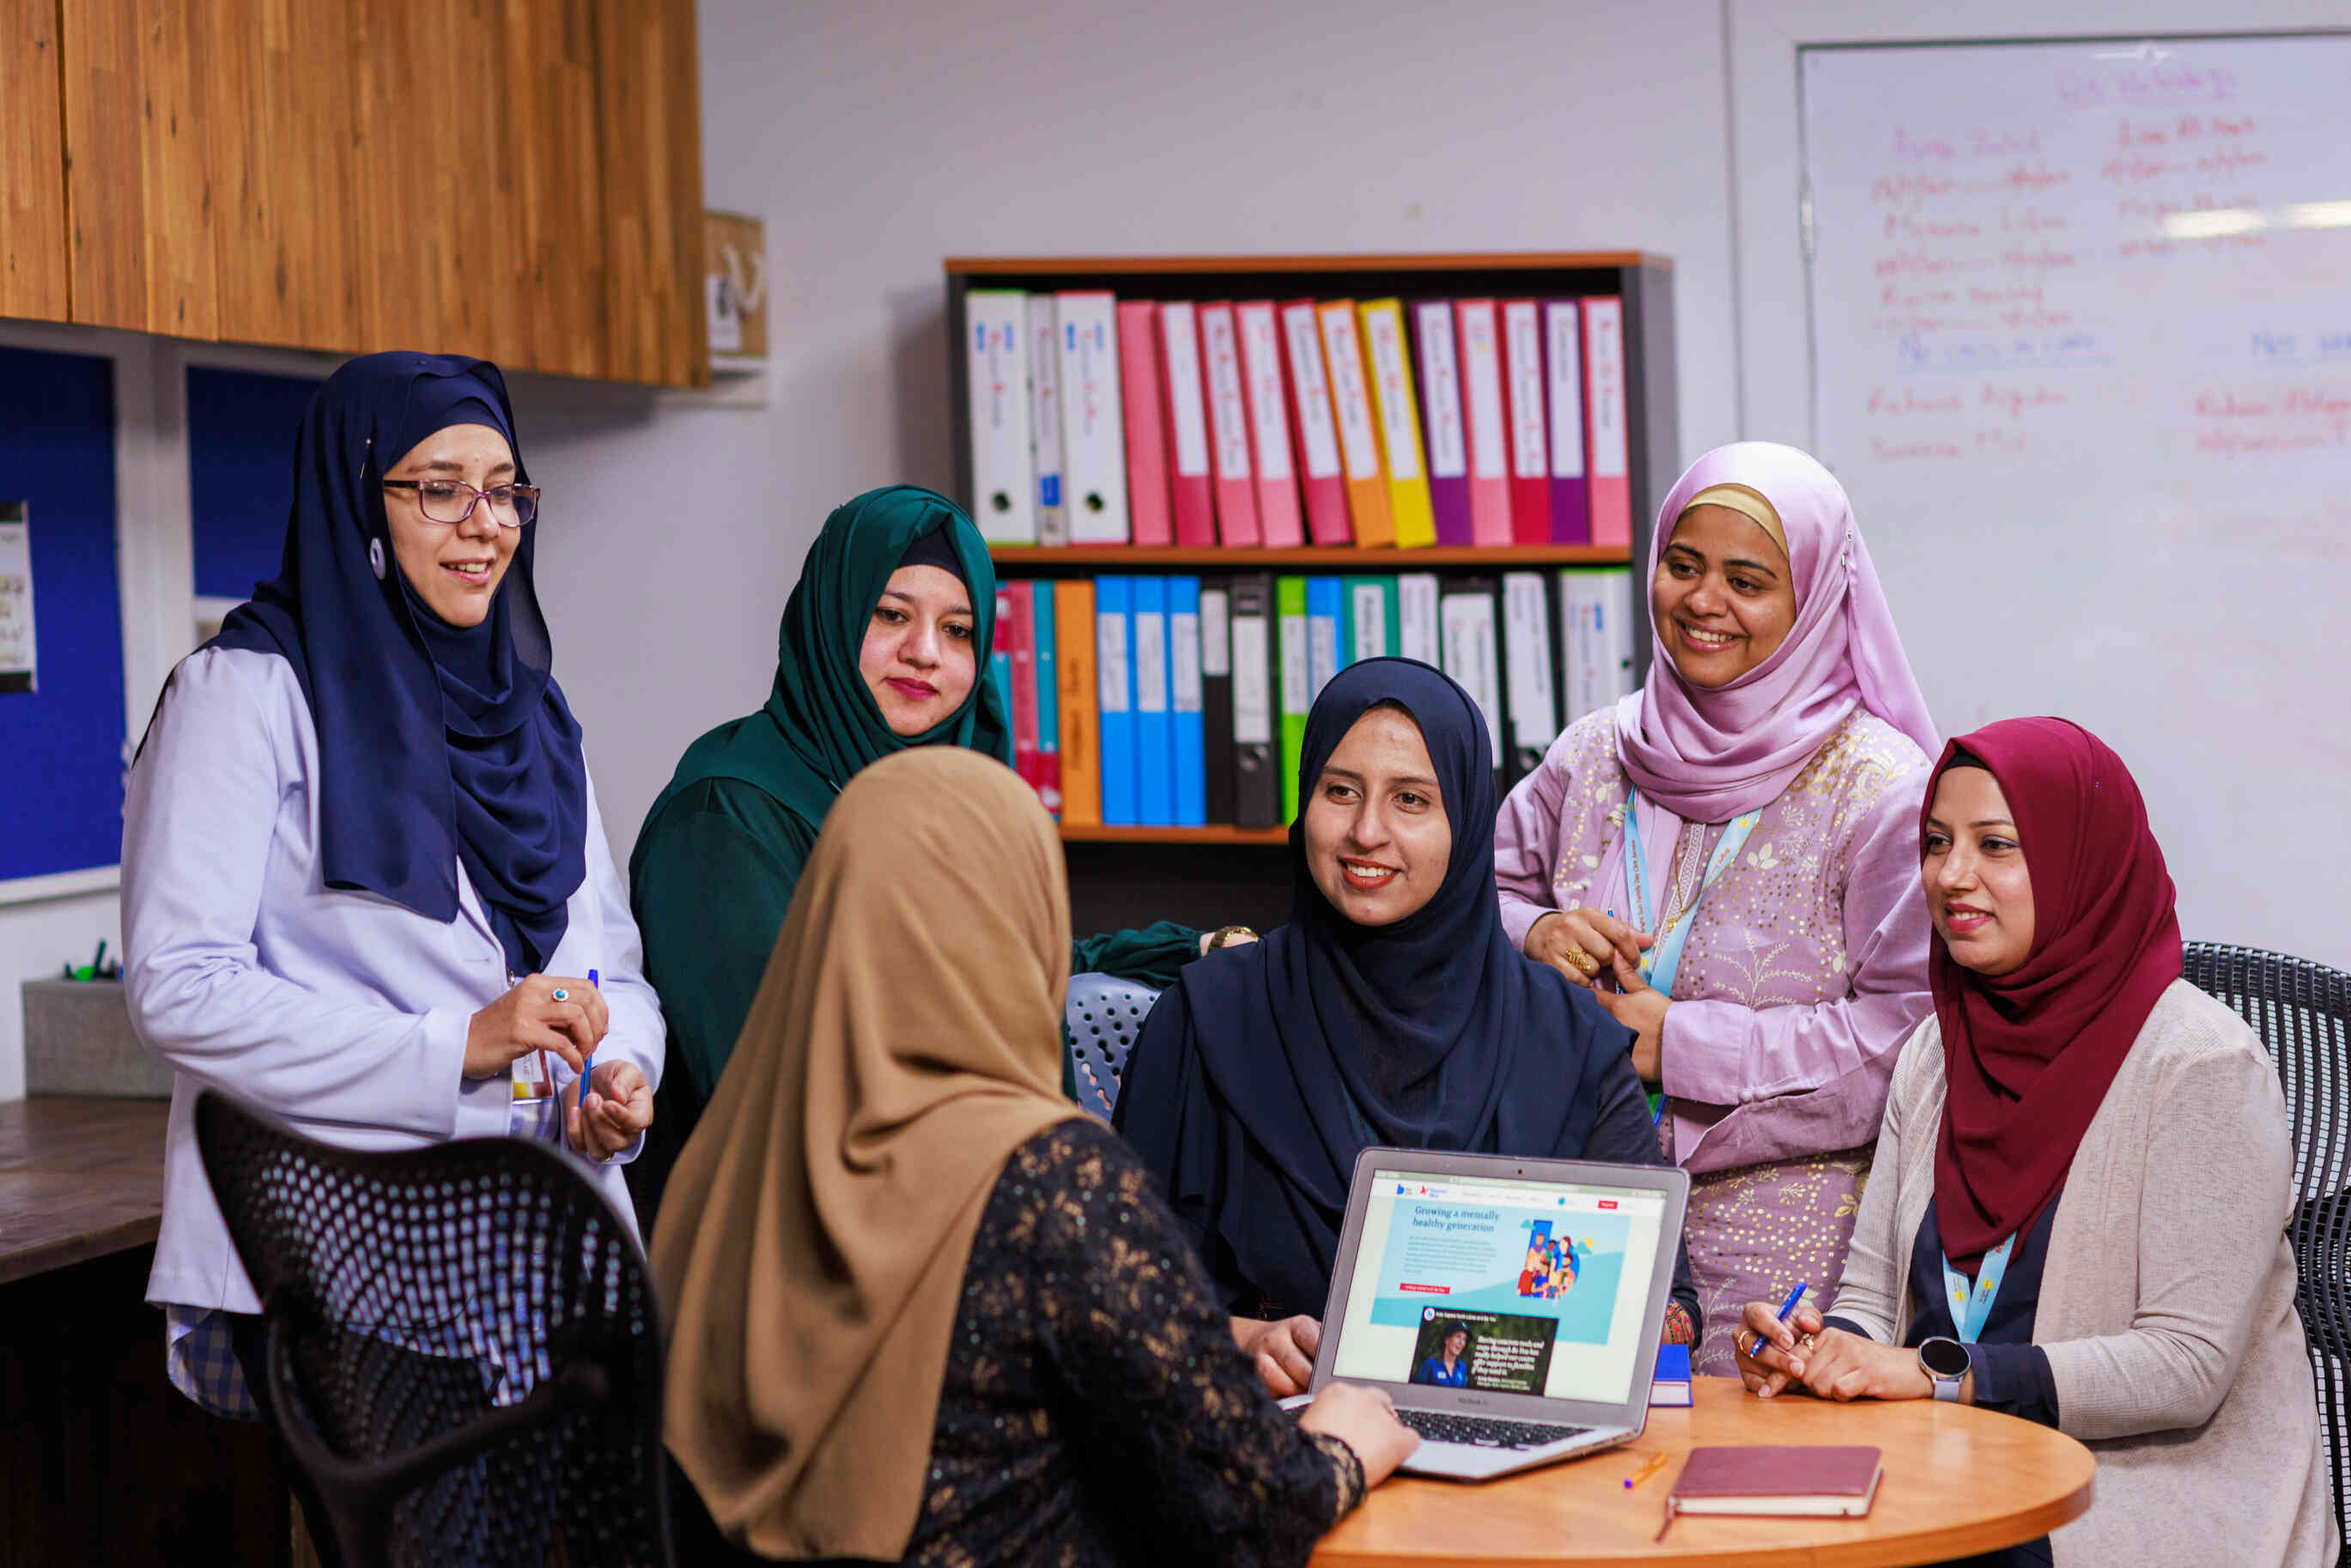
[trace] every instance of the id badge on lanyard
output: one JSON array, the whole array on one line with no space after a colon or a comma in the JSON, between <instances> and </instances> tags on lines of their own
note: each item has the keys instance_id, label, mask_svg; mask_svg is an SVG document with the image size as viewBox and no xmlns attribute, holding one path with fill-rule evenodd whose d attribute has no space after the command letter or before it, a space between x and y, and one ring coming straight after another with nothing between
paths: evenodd
<instances>
[{"instance_id":1,"label":"id badge on lanyard","mask_svg":"<svg viewBox=\"0 0 2351 1568\"><path fill-rule=\"evenodd\" d=\"M1985 1254L1971 1289L1964 1275L1953 1269L1947 1256L1941 1258L1948 1303L1951 1312L1957 1339L1972 1344L1978 1340L2004 1277L2005 1270L2017 1238L2013 1233Z\"/></svg>"},{"instance_id":2,"label":"id badge on lanyard","mask_svg":"<svg viewBox=\"0 0 2351 1568\"><path fill-rule=\"evenodd\" d=\"M557 1087L551 1064L543 1050L532 1050L514 1059L509 1067L511 1103L508 1132L512 1135L543 1138L549 1136L549 1113L555 1108Z\"/></svg>"},{"instance_id":3,"label":"id badge on lanyard","mask_svg":"<svg viewBox=\"0 0 2351 1568\"><path fill-rule=\"evenodd\" d=\"M1653 946L1643 954L1639 971L1648 986L1670 997L1680 957L1705 894L1732 864L1762 815L1761 807L1729 821L1708 863L1698 893L1656 935ZM1635 919L1654 918L1662 906L1662 894L1652 883L1636 816L1641 799L1636 789L1628 789L1625 810L1625 853L1630 894L1635 902Z\"/></svg>"}]
</instances>

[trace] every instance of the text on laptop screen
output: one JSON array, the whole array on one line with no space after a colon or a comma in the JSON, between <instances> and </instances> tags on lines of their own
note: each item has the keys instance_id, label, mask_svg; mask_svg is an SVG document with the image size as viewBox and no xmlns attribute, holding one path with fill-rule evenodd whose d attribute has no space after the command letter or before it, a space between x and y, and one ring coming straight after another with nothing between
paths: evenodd
<instances>
[{"instance_id":1,"label":"text on laptop screen","mask_svg":"<svg viewBox=\"0 0 2351 1568\"><path fill-rule=\"evenodd\" d=\"M1590 1185L1488 1178L1432 1177L1402 1170L1375 1170L1332 1370L1339 1377L1617 1404L1628 1398L1667 1201L1658 1192Z\"/></svg>"}]
</instances>

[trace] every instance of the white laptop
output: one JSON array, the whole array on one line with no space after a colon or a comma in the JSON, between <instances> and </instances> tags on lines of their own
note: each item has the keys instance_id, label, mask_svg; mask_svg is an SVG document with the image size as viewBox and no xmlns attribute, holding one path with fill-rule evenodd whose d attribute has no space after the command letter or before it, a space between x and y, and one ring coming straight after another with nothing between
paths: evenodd
<instances>
[{"instance_id":1,"label":"white laptop","mask_svg":"<svg viewBox=\"0 0 2351 1568\"><path fill-rule=\"evenodd\" d=\"M1687 1205L1688 1176L1677 1168L1373 1148L1363 1151L1355 1168L1310 1394L1335 1380L1378 1385L1391 1394L1399 1416L1425 1439L1403 1468L1412 1473L1474 1479L1498 1476L1625 1444L1641 1434Z\"/></svg>"}]
</instances>

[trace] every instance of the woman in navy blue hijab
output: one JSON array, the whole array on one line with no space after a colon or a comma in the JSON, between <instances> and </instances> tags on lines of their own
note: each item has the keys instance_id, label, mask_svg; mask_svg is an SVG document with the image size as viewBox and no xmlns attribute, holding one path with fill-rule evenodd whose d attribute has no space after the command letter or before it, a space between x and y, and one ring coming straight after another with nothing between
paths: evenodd
<instances>
[{"instance_id":1,"label":"woman in navy blue hijab","mask_svg":"<svg viewBox=\"0 0 2351 1568\"><path fill-rule=\"evenodd\" d=\"M1372 1145L1661 1164L1663 1158L1629 1055L1632 1035L1556 972L1525 958L1502 930L1492 883L1495 790L1489 732L1472 698L1444 674L1414 661L1381 657L1347 667L1324 687L1309 716L1299 779L1301 811L1290 830L1293 916L1259 943L1218 951L1186 968L1148 1017L1128 1063L1116 1109L1119 1128L1158 1176L1270 1387L1283 1395L1304 1387L1320 1328L1311 1316L1325 1300L1356 1155ZM1679 1270L1668 1339L1694 1338L1697 1301Z\"/></svg>"},{"instance_id":2,"label":"woman in navy blue hijab","mask_svg":"<svg viewBox=\"0 0 2351 1568\"><path fill-rule=\"evenodd\" d=\"M503 375L486 361L388 352L349 361L323 388L298 437L295 511L280 573L230 615L212 646L277 653L289 663L316 722L322 777L321 857L329 886L369 889L438 921L455 917L459 862L485 904L511 973L538 971L565 934L567 901L584 878L585 772L580 728L551 676L551 643L534 586L536 493L520 464ZM434 518L473 498L456 492L465 458L477 451L486 488L510 487L514 499L482 503L457 527ZM445 444L410 478L384 482L404 457L433 434Z\"/></svg>"},{"instance_id":3,"label":"woman in navy blue hijab","mask_svg":"<svg viewBox=\"0 0 2351 1568\"><path fill-rule=\"evenodd\" d=\"M234 1416L253 1410L241 1366L258 1306L211 1200L193 1139L192 1097L203 1084L222 1087L325 1141L359 1148L400 1148L461 1135L517 1135L560 1143L603 1165L596 1178L624 1216L629 1199L613 1162L633 1157L649 1121L665 1032L596 808L578 726L551 674L551 643L532 581L539 496L523 465L504 378L486 361L388 352L349 361L323 385L298 431L282 570L174 672L134 763L126 800L122 898L129 1002L142 1039L176 1069L162 1227L148 1297L167 1308L172 1381L208 1407Z\"/></svg>"}]
</instances>

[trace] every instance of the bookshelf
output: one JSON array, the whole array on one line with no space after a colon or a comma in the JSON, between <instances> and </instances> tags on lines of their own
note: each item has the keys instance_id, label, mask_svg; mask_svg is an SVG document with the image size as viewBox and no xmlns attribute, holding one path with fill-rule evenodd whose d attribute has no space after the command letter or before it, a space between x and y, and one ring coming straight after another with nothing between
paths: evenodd
<instances>
[{"instance_id":1,"label":"bookshelf","mask_svg":"<svg viewBox=\"0 0 2351 1568\"><path fill-rule=\"evenodd\" d=\"M1002 576L1050 578L1162 570L1492 573L1539 567L1625 564L1645 559L1655 507L1679 472L1672 262L1641 251L1225 256L956 257L944 261L947 375L956 494L968 506L975 497L968 402L967 296L973 287L1051 292L1098 288L1126 299L1184 300L1396 298L1404 300L1470 298L1552 298L1614 295L1623 298L1633 538L1630 548L1577 545L1490 547L1223 549L1099 546L994 546L990 551ZM1208 926L1238 919L1263 926L1288 917L1288 875L1273 851L1286 843L1286 831L1200 828L1064 826L1075 914L1081 930L1174 918ZM1634 616L1635 674L1645 673L1650 654L1646 616Z\"/></svg>"},{"instance_id":2,"label":"bookshelf","mask_svg":"<svg viewBox=\"0 0 2351 1568\"><path fill-rule=\"evenodd\" d=\"M1061 832L1065 843L1167 843L1211 845L1282 845L1287 843L1287 828L1241 828L1228 824L1182 828L1063 824Z\"/></svg>"}]
</instances>

